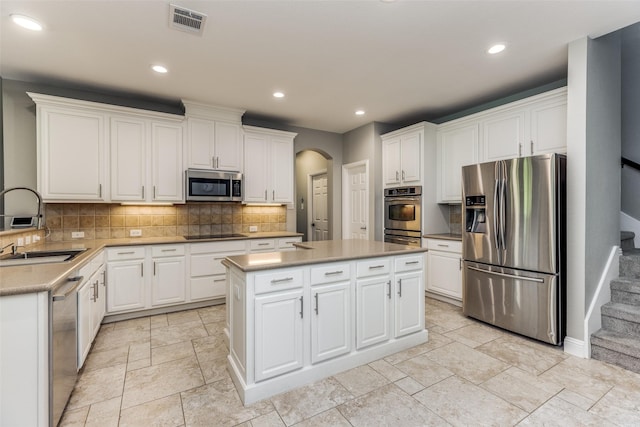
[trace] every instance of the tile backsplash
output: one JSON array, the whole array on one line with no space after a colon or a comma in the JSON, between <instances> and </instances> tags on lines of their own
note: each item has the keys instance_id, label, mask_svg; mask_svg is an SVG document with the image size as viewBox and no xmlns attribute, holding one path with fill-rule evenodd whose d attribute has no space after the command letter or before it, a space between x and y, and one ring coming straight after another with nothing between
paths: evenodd
<instances>
[{"instance_id":1,"label":"tile backsplash","mask_svg":"<svg viewBox=\"0 0 640 427\"><path fill-rule=\"evenodd\" d=\"M249 233L249 226L257 226L259 231L286 231L286 206L249 206L225 203L203 203L167 206L140 205L134 206L115 204L88 204L50 203L45 205L45 225L51 231L47 241L62 241L79 240L71 237L73 232L84 232L84 239L126 238L130 236L130 230L142 230L142 237L165 237L189 235L204 235L220 233Z\"/></svg>"},{"instance_id":2,"label":"tile backsplash","mask_svg":"<svg viewBox=\"0 0 640 427\"><path fill-rule=\"evenodd\" d=\"M455 234L462 234L462 210L461 205L458 204L454 205L449 205L449 219L450 233Z\"/></svg>"}]
</instances>

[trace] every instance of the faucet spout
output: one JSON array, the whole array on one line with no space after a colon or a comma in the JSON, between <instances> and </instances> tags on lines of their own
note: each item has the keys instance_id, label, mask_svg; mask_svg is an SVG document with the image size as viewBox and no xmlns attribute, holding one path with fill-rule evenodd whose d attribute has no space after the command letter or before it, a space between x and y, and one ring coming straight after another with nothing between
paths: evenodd
<instances>
[{"instance_id":1,"label":"faucet spout","mask_svg":"<svg viewBox=\"0 0 640 427\"><path fill-rule=\"evenodd\" d=\"M13 187L0 191L0 198L4 196L7 193L17 190L23 190L31 192L36 196L38 202L37 221L37 228L40 229L42 225L43 219L43 213L42 215L43 207L42 196L36 190L26 187Z\"/></svg>"}]
</instances>

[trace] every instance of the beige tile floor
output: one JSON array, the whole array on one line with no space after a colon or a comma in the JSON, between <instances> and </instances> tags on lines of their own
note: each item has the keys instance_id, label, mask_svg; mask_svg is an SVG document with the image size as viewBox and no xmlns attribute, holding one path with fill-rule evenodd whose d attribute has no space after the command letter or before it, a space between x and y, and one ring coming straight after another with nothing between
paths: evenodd
<instances>
[{"instance_id":1,"label":"beige tile floor","mask_svg":"<svg viewBox=\"0 0 640 427\"><path fill-rule=\"evenodd\" d=\"M430 425L479 426L543 425L574 426L640 426L640 375L598 361L575 358L556 348L508 333L464 317L459 308L427 298L425 318L430 335L429 342L244 408L226 370L225 359L227 351L223 338L225 306L217 306L108 324L102 326L61 421L61 426L235 426L252 427L275 426L414 426Z\"/></svg>"}]
</instances>

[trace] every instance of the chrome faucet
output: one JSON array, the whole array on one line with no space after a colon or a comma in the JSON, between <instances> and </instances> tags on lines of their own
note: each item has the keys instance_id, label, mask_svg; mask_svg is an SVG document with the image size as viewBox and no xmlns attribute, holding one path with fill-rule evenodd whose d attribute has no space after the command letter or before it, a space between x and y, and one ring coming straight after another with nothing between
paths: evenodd
<instances>
[{"instance_id":1,"label":"chrome faucet","mask_svg":"<svg viewBox=\"0 0 640 427\"><path fill-rule=\"evenodd\" d=\"M43 213L42 215L43 205L42 198L39 192L33 189L26 187L15 187L11 188L0 191L0 198L2 198L6 193L17 190L23 190L32 192L36 197L38 201L37 224L37 228L40 229L42 225L43 219ZM0 215L1 217L5 215Z\"/></svg>"}]
</instances>

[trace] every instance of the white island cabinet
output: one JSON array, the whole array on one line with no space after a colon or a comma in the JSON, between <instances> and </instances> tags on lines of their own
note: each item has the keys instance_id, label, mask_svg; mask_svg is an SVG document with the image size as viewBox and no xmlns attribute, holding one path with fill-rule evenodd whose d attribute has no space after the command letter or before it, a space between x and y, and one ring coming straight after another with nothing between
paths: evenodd
<instances>
[{"instance_id":1,"label":"white island cabinet","mask_svg":"<svg viewBox=\"0 0 640 427\"><path fill-rule=\"evenodd\" d=\"M233 380L244 403L248 404L358 366L427 341L428 334L424 327L424 249L374 241L346 240L297 243L297 251L252 253L245 255L228 257L223 263L227 268L229 291L227 297L229 348L228 365Z\"/></svg>"}]
</instances>

